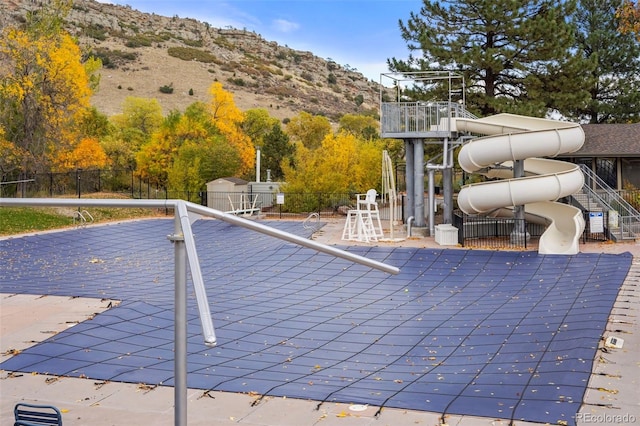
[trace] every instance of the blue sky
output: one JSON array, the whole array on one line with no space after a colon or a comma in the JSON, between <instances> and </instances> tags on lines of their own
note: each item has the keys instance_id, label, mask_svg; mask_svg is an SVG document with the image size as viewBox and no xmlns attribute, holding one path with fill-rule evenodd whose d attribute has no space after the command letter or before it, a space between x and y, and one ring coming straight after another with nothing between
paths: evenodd
<instances>
[{"instance_id":1,"label":"blue sky","mask_svg":"<svg viewBox=\"0 0 640 426\"><path fill-rule=\"evenodd\" d=\"M228 0L99 0L102 2L125 5L141 11L171 17L192 18L207 22L217 28L232 27L256 32L266 39L297 50L309 51L322 58L330 58L340 64L355 68L373 81L380 81L380 73L388 72L385 60L394 57L405 60L408 56L406 45L400 34L398 20L407 21L411 12L419 12L423 0Z\"/></svg>"}]
</instances>

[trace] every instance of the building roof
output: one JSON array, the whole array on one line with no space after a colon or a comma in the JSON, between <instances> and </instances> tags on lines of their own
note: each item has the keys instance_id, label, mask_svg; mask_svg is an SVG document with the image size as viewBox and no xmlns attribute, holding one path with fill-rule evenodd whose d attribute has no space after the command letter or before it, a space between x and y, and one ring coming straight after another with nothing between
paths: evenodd
<instances>
[{"instance_id":1,"label":"building roof","mask_svg":"<svg viewBox=\"0 0 640 426\"><path fill-rule=\"evenodd\" d=\"M582 148L575 152L561 155L564 157L604 157L608 156L621 157L640 157L640 123L632 124L586 124L582 125L585 135L585 142Z\"/></svg>"},{"instance_id":2,"label":"building roof","mask_svg":"<svg viewBox=\"0 0 640 426\"><path fill-rule=\"evenodd\" d=\"M223 181L227 181L232 183L237 186L238 185L247 185L248 183L249 182L240 178L232 177L222 177L224 178L219 178L213 181L212 181L208 183L213 183Z\"/></svg>"}]
</instances>

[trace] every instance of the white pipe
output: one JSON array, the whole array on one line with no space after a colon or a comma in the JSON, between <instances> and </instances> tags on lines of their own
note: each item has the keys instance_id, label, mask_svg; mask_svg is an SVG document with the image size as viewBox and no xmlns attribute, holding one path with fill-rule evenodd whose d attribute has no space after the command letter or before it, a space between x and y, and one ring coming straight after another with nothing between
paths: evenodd
<instances>
[{"instance_id":1,"label":"white pipe","mask_svg":"<svg viewBox=\"0 0 640 426\"><path fill-rule=\"evenodd\" d=\"M191 203L187 203L189 211L198 213L209 216L268 235L328 254L348 260L392 274L397 274L401 271L396 267L392 266L326 245L317 242L300 236L282 231L262 224L206 207Z\"/></svg>"},{"instance_id":2,"label":"white pipe","mask_svg":"<svg viewBox=\"0 0 640 426\"><path fill-rule=\"evenodd\" d=\"M428 219L429 231L430 235L434 235L435 229L435 182L434 183L435 177L434 169L427 167L428 171Z\"/></svg>"},{"instance_id":3,"label":"white pipe","mask_svg":"<svg viewBox=\"0 0 640 426\"><path fill-rule=\"evenodd\" d=\"M204 283L199 262L199 257L196 251L195 241L190 224L190 220L185 202L179 201L176 206L176 214L179 218L182 226L182 232L186 247L187 256L194 286L195 294L201 321L205 344L211 346L216 345L216 336L212 321Z\"/></svg>"},{"instance_id":4,"label":"white pipe","mask_svg":"<svg viewBox=\"0 0 640 426\"><path fill-rule=\"evenodd\" d=\"M261 176L260 178L261 169L260 171L261 165L261 154L260 147L257 147L256 150L256 182L261 182Z\"/></svg>"},{"instance_id":5,"label":"white pipe","mask_svg":"<svg viewBox=\"0 0 640 426\"><path fill-rule=\"evenodd\" d=\"M447 160L448 160L449 155L448 154L448 138L445 137L443 141L443 151L442 168L445 169L451 167L451 165L449 165ZM451 121L451 117L449 116L448 120Z\"/></svg>"},{"instance_id":6,"label":"white pipe","mask_svg":"<svg viewBox=\"0 0 640 426\"><path fill-rule=\"evenodd\" d=\"M187 380L187 290L187 274L186 263L187 253L182 232L184 228L177 213L174 219L174 234L169 236L170 240L174 242L174 354L174 425L179 426L187 426L187 401L188 397Z\"/></svg>"}]
</instances>

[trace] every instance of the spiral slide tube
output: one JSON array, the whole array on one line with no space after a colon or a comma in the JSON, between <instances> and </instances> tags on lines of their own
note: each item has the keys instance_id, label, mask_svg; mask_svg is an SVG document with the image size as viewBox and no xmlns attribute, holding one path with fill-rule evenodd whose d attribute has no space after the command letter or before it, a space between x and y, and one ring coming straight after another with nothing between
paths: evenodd
<instances>
[{"instance_id":1,"label":"spiral slide tube","mask_svg":"<svg viewBox=\"0 0 640 426\"><path fill-rule=\"evenodd\" d=\"M540 157L551 157L576 151L584 144L584 133L580 124L508 114L499 114L481 119L456 119L456 130L487 135L473 140L462 147L458 157L459 164L467 173L481 173L488 177L504 179L467 185L462 188L458 196L458 204L461 210L468 214L490 214L506 207L524 205L526 214L544 218L548 226L539 241L539 253L571 255L579 253L579 240L585 225L581 209L555 201L582 190L584 178L578 165ZM516 160L524 160L525 177L513 178L512 163Z\"/></svg>"}]
</instances>

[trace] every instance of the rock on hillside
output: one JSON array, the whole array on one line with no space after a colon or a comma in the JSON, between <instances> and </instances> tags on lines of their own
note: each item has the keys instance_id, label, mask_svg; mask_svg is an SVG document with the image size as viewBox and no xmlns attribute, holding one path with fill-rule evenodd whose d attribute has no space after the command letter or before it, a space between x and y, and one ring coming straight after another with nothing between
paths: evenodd
<instances>
[{"instance_id":1,"label":"rock on hillside","mask_svg":"<svg viewBox=\"0 0 640 426\"><path fill-rule=\"evenodd\" d=\"M207 90L215 80L221 82L225 89L233 93L236 104L242 110L253 108L266 108L272 116L284 119L295 115L302 111L324 115L334 121L346 113L360 113L370 110L378 110L379 96L379 84L366 79L362 74L331 61L320 58L309 52L295 50L264 39L256 33L235 29L219 29L194 19L162 16L139 12L128 7L101 3L91 0L75 0L73 8L67 19L67 28L79 41L84 50L92 52L103 60L100 85L91 102L106 115L119 114L125 97L158 98L165 113L175 109L182 110L195 101L207 102L210 98ZM0 11L6 24L23 21L27 10L40 6L44 0L3 0Z\"/></svg>"}]
</instances>

